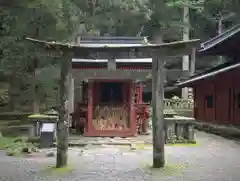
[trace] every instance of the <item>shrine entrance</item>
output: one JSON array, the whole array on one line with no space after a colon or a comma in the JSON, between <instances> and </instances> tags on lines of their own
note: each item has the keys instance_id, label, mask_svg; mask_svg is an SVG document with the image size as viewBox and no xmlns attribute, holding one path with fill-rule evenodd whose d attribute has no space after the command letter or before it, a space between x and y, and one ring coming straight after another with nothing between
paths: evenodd
<instances>
[{"instance_id":1,"label":"shrine entrance","mask_svg":"<svg viewBox=\"0 0 240 181\"><path fill-rule=\"evenodd\" d=\"M129 82L123 81L117 81L102 80L94 82L93 91L93 115L92 119L93 125L96 130L126 130L130 128L130 113L129 109L130 105L130 97L129 92L130 86Z\"/></svg>"},{"instance_id":2,"label":"shrine entrance","mask_svg":"<svg viewBox=\"0 0 240 181\"><path fill-rule=\"evenodd\" d=\"M107 104L122 104L124 99L123 94L124 94L123 90L124 84L124 82L101 82L103 81L97 83L99 83L100 91L100 103Z\"/></svg>"},{"instance_id":3,"label":"shrine entrance","mask_svg":"<svg viewBox=\"0 0 240 181\"><path fill-rule=\"evenodd\" d=\"M99 79L97 80L92 80L88 82L89 86L88 97L92 97L92 99L88 99L88 127L85 133L86 136L117 136L131 136L135 135L136 129L136 121L135 117L136 111L134 111L134 104L132 104L133 90L134 80L120 79L109 80L107 79Z\"/></svg>"}]
</instances>

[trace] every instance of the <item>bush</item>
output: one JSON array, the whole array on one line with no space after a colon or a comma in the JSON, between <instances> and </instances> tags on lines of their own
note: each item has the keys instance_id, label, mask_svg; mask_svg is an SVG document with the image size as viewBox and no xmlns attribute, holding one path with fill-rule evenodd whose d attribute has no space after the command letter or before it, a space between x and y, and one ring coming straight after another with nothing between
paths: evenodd
<instances>
[{"instance_id":1,"label":"bush","mask_svg":"<svg viewBox=\"0 0 240 181\"><path fill-rule=\"evenodd\" d=\"M19 141L20 142L15 142L6 146L7 151L7 155L10 156L17 156L25 153L26 154L33 153L31 152L36 152L38 150L36 146L37 145L35 145L31 143Z\"/></svg>"},{"instance_id":2,"label":"bush","mask_svg":"<svg viewBox=\"0 0 240 181\"><path fill-rule=\"evenodd\" d=\"M14 143L15 139L15 138L4 137L0 137L0 149L5 149L8 144Z\"/></svg>"},{"instance_id":3,"label":"bush","mask_svg":"<svg viewBox=\"0 0 240 181\"><path fill-rule=\"evenodd\" d=\"M25 138L20 138L22 137L17 138L1 137L0 140L0 149L5 149L7 151L7 155L11 156L15 156L20 155L24 153L26 154L34 152L36 152L38 149L36 145L32 143L27 142L27 139Z\"/></svg>"}]
</instances>

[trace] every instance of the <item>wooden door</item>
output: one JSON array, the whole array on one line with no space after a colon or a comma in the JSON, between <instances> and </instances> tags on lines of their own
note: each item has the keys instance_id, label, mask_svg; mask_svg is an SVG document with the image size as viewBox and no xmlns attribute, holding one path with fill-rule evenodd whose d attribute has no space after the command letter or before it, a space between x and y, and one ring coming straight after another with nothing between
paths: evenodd
<instances>
[{"instance_id":1,"label":"wooden door","mask_svg":"<svg viewBox=\"0 0 240 181\"><path fill-rule=\"evenodd\" d=\"M215 102L214 100L215 98L212 92L208 93L210 94L205 94L204 101L204 120L208 122L213 122L215 118L215 107L214 102Z\"/></svg>"},{"instance_id":2,"label":"wooden door","mask_svg":"<svg viewBox=\"0 0 240 181\"><path fill-rule=\"evenodd\" d=\"M230 107L231 109L230 102L230 92L231 90L222 86L218 86L216 90L216 123L221 124L228 124L230 121Z\"/></svg>"}]
</instances>

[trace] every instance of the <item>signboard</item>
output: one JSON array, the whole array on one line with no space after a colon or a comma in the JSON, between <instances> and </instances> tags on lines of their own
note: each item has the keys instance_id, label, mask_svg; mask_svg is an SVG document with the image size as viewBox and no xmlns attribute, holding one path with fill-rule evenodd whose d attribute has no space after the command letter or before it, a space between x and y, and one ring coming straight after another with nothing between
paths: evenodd
<instances>
[{"instance_id":1,"label":"signboard","mask_svg":"<svg viewBox=\"0 0 240 181\"><path fill-rule=\"evenodd\" d=\"M43 123L42 127L41 132L54 132L55 130L55 123Z\"/></svg>"}]
</instances>

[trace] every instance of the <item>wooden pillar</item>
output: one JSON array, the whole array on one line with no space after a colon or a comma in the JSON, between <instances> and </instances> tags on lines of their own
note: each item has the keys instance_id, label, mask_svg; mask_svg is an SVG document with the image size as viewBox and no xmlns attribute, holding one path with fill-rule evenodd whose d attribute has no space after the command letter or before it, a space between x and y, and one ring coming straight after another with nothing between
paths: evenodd
<instances>
[{"instance_id":1,"label":"wooden pillar","mask_svg":"<svg viewBox=\"0 0 240 181\"><path fill-rule=\"evenodd\" d=\"M142 104L143 102L143 85L141 83L139 86L139 103Z\"/></svg>"},{"instance_id":2,"label":"wooden pillar","mask_svg":"<svg viewBox=\"0 0 240 181\"><path fill-rule=\"evenodd\" d=\"M109 70L116 70L116 62L115 57L110 57L112 58L108 59L108 65L107 63L108 69Z\"/></svg>"},{"instance_id":3,"label":"wooden pillar","mask_svg":"<svg viewBox=\"0 0 240 181\"><path fill-rule=\"evenodd\" d=\"M133 135L136 136L137 132L137 120L136 116L135 101L135 86L136 86L134 82L132 81L131 80L130 86L129 97L130 95L130 100L129 104L130 102L129 108L130 106L129 112L130 110L130 127L133 132Z\"/></svg>"},{"instance_id":4,"label":"wooden pillar","mask_svg":"<svg viewBox=\"0 0 240 181\"><path fill-rule=\"evenodd\" d=\"M69 91L68 98L68 108L69 114L73 113L74 111L74 79L71 72L70 74L69 72L69 85L68 90L69 88L68 93ZM69 125L71 128L72 124L72 120L70 117L69 121Z\"/></svg>"},{"instance_id":5,"label":"wooden pillar","mask_svg":"<svg viewBox=\"0 0 240 181\"><path fill-rule=\"evenodd\" d=\"M86 136L91 136L91 133L92 135L94 129L92 121L93 107L93 83L90 79L88 82L88 113L87 117L88 115L87 122L87 129Z\"/></svg>"},{"instance_id":6,"label":"wooden pillar","mask_svg":"<svg viewBox=\"0 0 240 181\"><path fill-rule=\"evenodd\" d=\"M67 52L64 52L63 57L61 61L61 74L59 83L60 85L60 103L59 116L59 120L57 124L57 154L56 167L58 168L63 167L67 165L68 149L68 138L69 118L70 118L67 104L69 87L72 76L71 75L71 67L72 69L71 63L72 57L71 53Z\"/></svg>"},{"instance_id":7,"label":"wooden pillar","mask_svg":"<svg viewBox=\"0 0 240 181\"><path fill-rule=\"evenodd\" d=\"M82 94L83 90L82 82L80 83L79 84L79 80L75 79L74 82L75 83L74 86L74 101L75 105L77 103L82 103L83 102L83 98Z\"/></svg>"},{"instance_id":8,"label":"wooden pillar","mask_svg":"<svg viewBox=\"0 0 240 181\"><path fill-rule=\"evenodd\" d=\"M190 65L190 76L193 76L195 72L196 57L196 48L192 48L191 56ZM193 92L193 88L188 88L188 99L193 99L194 93Z\"/></svg>"},{"instance_id":9,"label":"wooden pillar","mask_svg":"<svg viewBox=\"0 0 240 181\"><path fill-rule=\"evenodd\" d=\"M153 167L156 168L164 167L165 164L164 151L165 136L164 129L164 116L163 111L164 107L163 103L164 95L164 60L159 60L157 56L155 55L153 56L152 71L152 117L153 137Z\"/></svg>"},{"instance_id":10,"label":"wooden pillar","mask_svg":"<svg viewBox=\"0 0 240 181\"><path fill-rule=\"evenodd\" d=\"M192 48L191 56L190 67L190 75L193 76L195 72L196 57L196 48Z\"/></svg>"}]
</instances>

